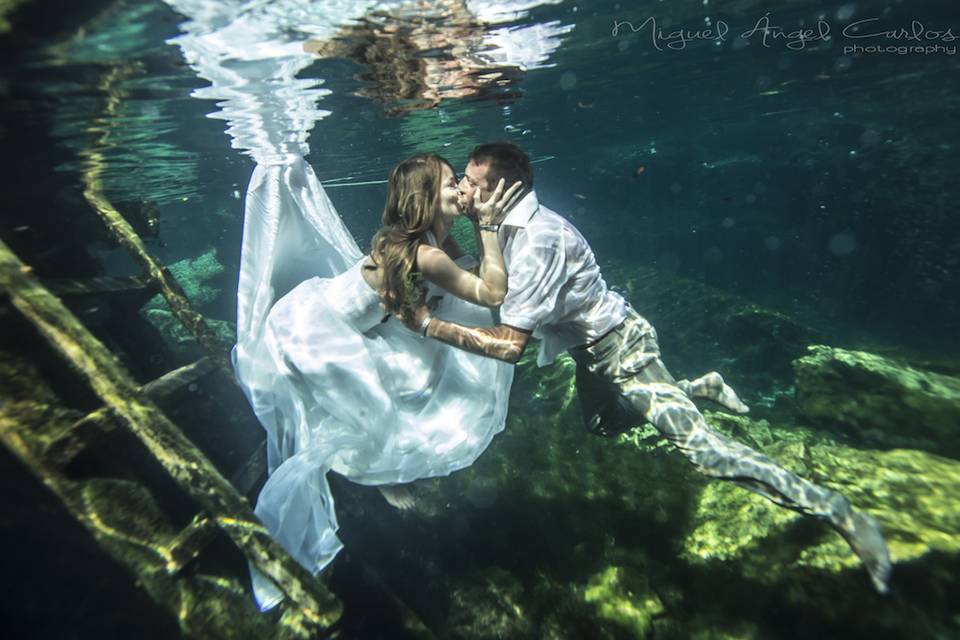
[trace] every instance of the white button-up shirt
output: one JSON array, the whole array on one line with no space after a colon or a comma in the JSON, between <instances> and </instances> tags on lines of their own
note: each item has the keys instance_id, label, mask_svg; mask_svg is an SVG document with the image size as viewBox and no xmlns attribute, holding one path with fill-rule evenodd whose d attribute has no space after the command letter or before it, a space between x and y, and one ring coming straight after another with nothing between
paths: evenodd
<instances>
[{"instance_id":1,"label":"white button-up shirt","mask_svg":"<svg viewBox=\"0 0 960 640\"><path fill-rule=\"evenodd\" d=\"M500 310L500 323L531 331L542 340L537 362L540 367L550 364L561 351L599 339L626 318L626 303L620 295L608 289L602 277L593 252L580 232L566 219L540 204L535 192L531 191L509 212L503 221L498 235L508 274L508 291Z\"/></svg>"}]
</instances>

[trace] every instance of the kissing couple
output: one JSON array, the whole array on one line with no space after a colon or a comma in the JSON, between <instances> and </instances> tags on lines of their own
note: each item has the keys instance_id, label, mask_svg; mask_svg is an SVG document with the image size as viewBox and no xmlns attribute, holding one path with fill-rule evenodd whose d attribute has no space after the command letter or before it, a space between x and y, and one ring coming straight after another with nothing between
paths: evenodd
<instances>
[{"instance_id":1,"label":"kissing couple","mask_svg":"<svg viewBox=\"0 0 960 640\"><path fill-rule=\"evenodd\" d=\"M608 288L587 240L568 220L540 203L528 154L510 142L492 142L471 151L462 176L440 155L416 155L391 170L382 221L368 252L362 254L308 165L290 168L287 201L264 204L257 199L279 193L254 173L247 199L239 306L259 309L255 323L241 314L234 356L237 376L267 433L269 477L257 500L256 513L275 537L306 569L318 574L342 548L326 473L333 471L357 483L377 486L390 504L405 510L415 503L405 484L420 478L443 476L472 464L505 425L513 369L532 335L539 340L538 365L547 366L564 350L576 361L576 387L588 431L609 437L648 421L706 477L733 482L788 508L824 520L844 538L863 563L877 592L886 592L892 565L877 521L854 508L844 496L789 472L770 458L711 429L691 398L706 398L735 413L749 410L717 371L693 380L675 380L661 361L656 329L617 293ZM464 252L449 233L457 217L469 218L476 234L479 260ZM254 591L261 609L270 609L284 597L277 587L254 570ZM262 210L274 213L266 223L251 217Z\"/></svg>"}]
</instances>

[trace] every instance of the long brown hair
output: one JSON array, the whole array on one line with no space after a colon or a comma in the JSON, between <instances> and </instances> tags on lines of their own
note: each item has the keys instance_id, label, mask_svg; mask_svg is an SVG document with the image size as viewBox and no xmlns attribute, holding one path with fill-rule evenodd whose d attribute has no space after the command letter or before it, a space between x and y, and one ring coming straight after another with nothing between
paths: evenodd
<instances>
[{"instance_id":1,"label":"long brown hair","mask_svg":"<svg viewBox=\"0 0 960 640\"><path fill-rule=\"evenodd\" d=\"M382 220L383 226L372 239L371 258L381 270L381 282L379 292L386 313L409 314L423 302L424 292L418 271L415 267L417 251L427 231L431 229L440 209L443 166L453 169L448 161L435 154L414 155L398 164L390 173L388 193Z\"/></svg>"}]
</instances>

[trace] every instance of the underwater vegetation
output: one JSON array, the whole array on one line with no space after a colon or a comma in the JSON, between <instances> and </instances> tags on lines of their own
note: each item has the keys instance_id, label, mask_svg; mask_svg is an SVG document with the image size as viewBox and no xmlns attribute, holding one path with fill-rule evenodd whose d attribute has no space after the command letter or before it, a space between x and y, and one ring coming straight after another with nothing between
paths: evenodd
<instances>
[{"instance_id":1,"label":"underwater vegetation","mask_svg":"<svg viewBox=\"0 0 960 640\"><path fill-rule=\"evenodd\" d=\"M954 368L949 371L952 375L924 369L923 365L936 367L936 363L922 363L912 366L906 362L866 352L837 349L818 345L809 348L809 353L794 363L797 374L797 402L799 411L813 425L845 433L868 446L883 448L905 447L922 449L954 458L960 457L960 429L960 385Z\"/></svg>"},{"instance_id":2,"label":"underwater vegetation","mask_svg":"<svg viewBox=\"0 0 960 640\"><path fill-rule=\"evenodd\" d=\"M705 414L712 427L773 457L791 470L843 493L881 522L895 564L892 594L883 599L871 592L862 568L841 537L829 528L728 483L706 481L649 426L641 426L610 441L585 433L574 391L574 362L565 356L551 367L539 370L529 355L521 362L513 392L516 397L506 431L475 465L446 479L417 482L417 506L405 516L379 506L376 496L340 482L341 536L352 554L363 554L439 637L646 638L891 637L949 637L956 627L952 588L960 560L960 461L931 452L949 443L952 433L935 437L918 427L938 424L942 410L940 397L908 399L913 379L933 375L945 386L960 384L960 378L928 372L867 353L814 345L772 384L797 387L796 413L759 408L746 417L708 410ZM876 383L854 368L837 373L837 361L884 364L888 403L902 402L918 429L891 442L864 444L814 410L843 398L848 406L860 405L864 421L874 414ZM714 321L724 324L743 312L745 302L698 284L662 279L701 292L690 305L710 304ZM752 388L748 381L736 387L748 404L767 387ZM751 305L753 312L793 327L789 318ZM793 353L794 332L784 332L779 353ZM613 280L625 291L648 281L642 274L636 281ZM715 334L690 330L684 338L706 341ZM769 330L758 330L753 339L777 342ZM819 377L833 383L814 387L803 381ZM652 305L651 311L668 315L671 309ZM727 342L723 348L733 352L743 345ZM664 347L664 360L669 368L672 354Z\"/></svg>"},{"instance_id":3,"label":"underwater vegetation","mask_svg":"<svg viewBox=\"0 0 960 640\"><path fill-rule=\"evenodd\" d=\"M763 58L748 50L732 78L712 66L723 56L653 58L636 35L610 40L609 2L596 18L583 3L561 2L537 15L576 25L552 59L559 68L542 74L480 60L443 76L456 32L392 23L374 14L338 32L298 79L330 89L328 119L311 133L311 164L325 177L377 181L402 154L431 150L461 160L480 136L512 137L543 154L565 151L537 180L588 235L609 282L658 328L665 363L677 378L719 369L752 409L745 417L704 409L711 426L762 451L801 475L839 491L881 523L895 564L890 595L879 598L845 542L829 528L726 483L706 481L646 425L610 440L588 435L581 424L572 359L538 370L532 344L517 371L508 427L471 469L414 485L415 508L402 514L386 505L376 491L332 477L346 552L317 582L297 573L323 606L260 614L250 600L246 549L270 547L246 511L264 477L262 431L234 384L224 355L235 338L233 302L246 157L234 165L222 129L189 94L206 89L167 43L181 18L159 2L123 0L91 4L88 17L39 45L12 80L3 79L3 143L25 151L5 183L10 205L0 224L0 235L22 262L4 262L0 302L0 433L8 505L0 523L9 569L4 609L17 637L306 637L335 620L341 638L759 639L774 638L960 638L960 369L950 337L960 308L954 182L957 154L952 113L958 101L947 63L912 70L855 63L862 86L845 85L844 65L815 58ZM123 393L99 394L41 334L14 303L22 274L56 295L105 350L86 340L73 356L98 355L103 370L125 369ZM138 417L162 412L181 433L189 455L173 480L162 458L113 415L117 406ZM663 102L665 90L701 85L718 98L708 116ZM335 194L357 226L379 217L380 195ZM20 10L68 15L66 3L0 2L0 32L9 31ZM669 4L674 23L703 20L705 3L693 0ZM736 16L768 11L769 2L708 2ZM934 349L894 344L869 332L889 327ZM464 249L476 250L470 226L458 223L453 232ZM467 18L453 25L479 45L480 27ZM407 29L400 46L377 29ZM802 11L810 2L791 0L777 9ZM448 3L438 20L470 3ZM238 511L214 514L224 499Z\"/></svg>"},{"instance_id":4,"label":"underwater vegetation","mask_svg":"<svg viewBox=\"0 0 960 640\"><path fill-rule=\"evenodd\" d=\"M217 261L215 248L211 250L193 259L187 258L171 264L169 270L177 282L181 285L188 300L194 305L200 307L214 302L222 291L210 285L210 281L224 273L224 266ZM166 339L168 347L177 354L184 357L190 354L196 347L196 340L192 332L186 329L170 310L162 296L156 295L139 311ZM206 318L206 322L210 327L214 335L225 345L231 345L236 339L236 322L211 318Z\"/></svg>"}]
</instances>

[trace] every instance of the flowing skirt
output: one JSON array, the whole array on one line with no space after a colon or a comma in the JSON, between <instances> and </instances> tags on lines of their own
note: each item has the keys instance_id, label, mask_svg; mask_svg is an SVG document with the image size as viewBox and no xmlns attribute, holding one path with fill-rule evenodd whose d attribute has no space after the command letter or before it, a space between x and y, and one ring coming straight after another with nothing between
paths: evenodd
<instances>
[{"instance_id":1,"label":"flowing skirt","mask_svg":"<svg viewBox=\"0 0 960 640\"><path fill-rule=\"evenodd\" d=\"M238 304L238 342L233 352L237 377L267 433L269 479L259 495L255 511L280 544L310 572L320 572L340 550L334 504L325 475L330 470L365 485L404 483L420 478L442 476L470 465L504 427L513 366L458 350L434 340L421 338L394 319L382 322L376 295L359 276L361 253L308 165L302 159L289 166L256 167L247 196ZM435 314L464 324L492 325L493 313L447 294ZM253 570L254 594L262 610L275 606L283 597L277 586Z\"/></svg>"}]
</instances>

